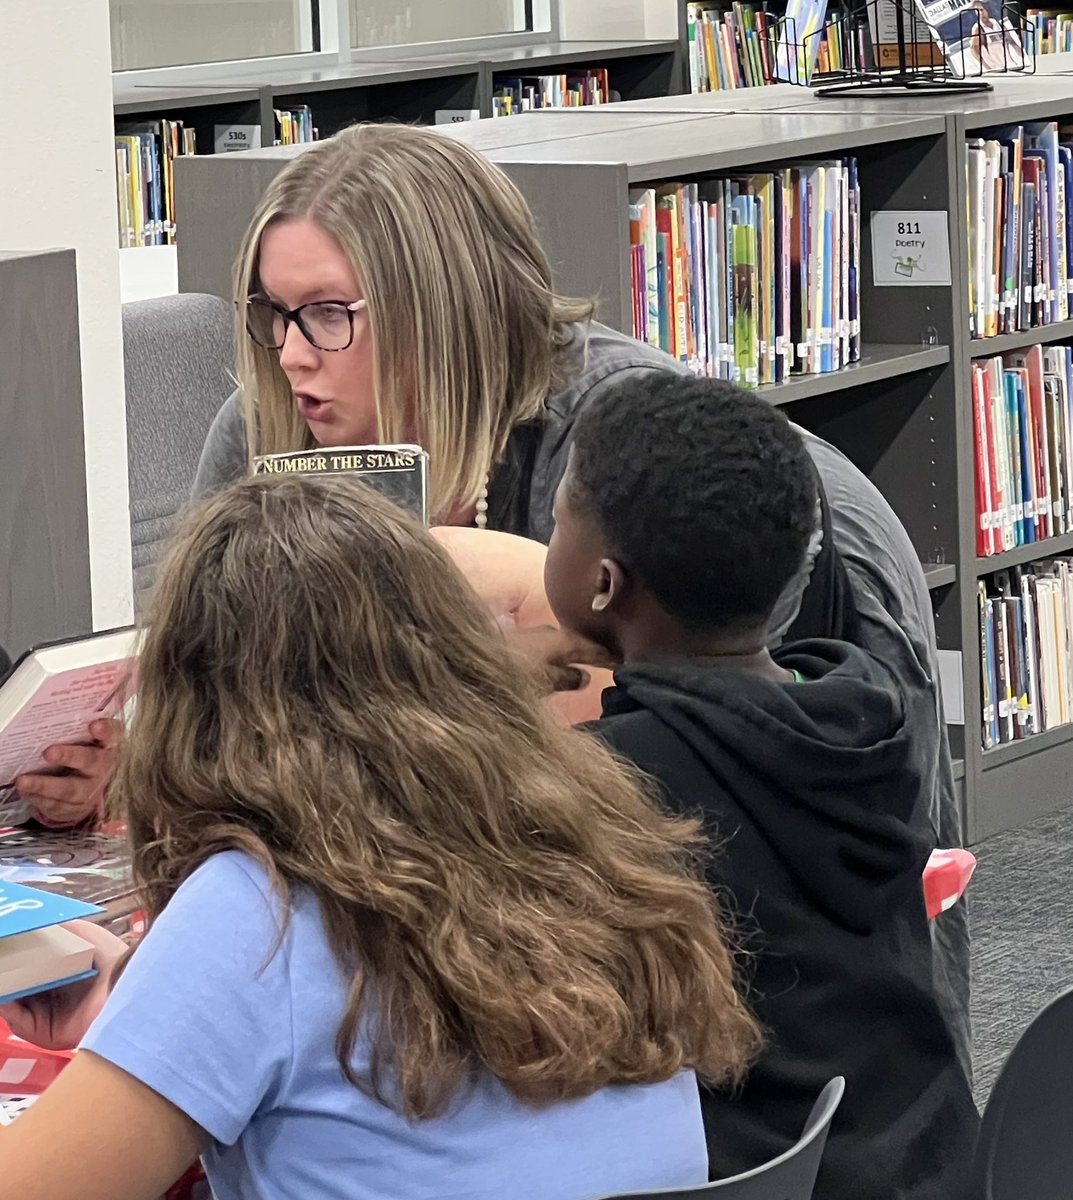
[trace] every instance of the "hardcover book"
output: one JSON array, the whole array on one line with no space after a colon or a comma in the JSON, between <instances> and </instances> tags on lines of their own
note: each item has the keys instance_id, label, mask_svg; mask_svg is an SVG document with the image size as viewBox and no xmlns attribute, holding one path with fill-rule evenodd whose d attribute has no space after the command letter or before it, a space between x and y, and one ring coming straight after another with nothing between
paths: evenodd
<instances>
[{"instance_id":1,"label":"hardcover book","mask_svg":"<svg viewBox=\"0 0 1073 1200\"><path fill-rule=\"evenodd\" d=\"M421 447L414 445L368 445L325 448L259 456L254 459L254 474L356 474L363 477L363 481L389 499L419 517L424 524L428 525L427 483L428 455Z\"/></svg>"},{"instance_id":2,"label":"hardcover book","mask_svg":"<svg viewBox=\"0 0 1073 1200\"><path fill-rule=\"evenodd\" d=\"M67 922L94 916L101 912L98 906L9 882L0 882L0 1004L93 977L93 945L62 925Z\"/></svg>"}]
</instances>

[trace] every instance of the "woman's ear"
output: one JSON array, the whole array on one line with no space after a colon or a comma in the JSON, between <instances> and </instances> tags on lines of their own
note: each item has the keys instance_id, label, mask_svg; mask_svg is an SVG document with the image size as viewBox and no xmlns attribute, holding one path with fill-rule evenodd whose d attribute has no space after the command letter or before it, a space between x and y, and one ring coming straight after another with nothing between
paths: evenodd
<instances>
[{"instance_id":1,"label":"woman's ear","mask_svg":"<svg viewBox=\"0 0 1073 1200\"><path fill-rule=\"evenodd\" d=\"M627 585L627 577L619 563L612 559L602 559L600 563L596 588L591 603L592 613L606 613L615 603L621 603L621 599Z\"/></svg>"}]
</instances>

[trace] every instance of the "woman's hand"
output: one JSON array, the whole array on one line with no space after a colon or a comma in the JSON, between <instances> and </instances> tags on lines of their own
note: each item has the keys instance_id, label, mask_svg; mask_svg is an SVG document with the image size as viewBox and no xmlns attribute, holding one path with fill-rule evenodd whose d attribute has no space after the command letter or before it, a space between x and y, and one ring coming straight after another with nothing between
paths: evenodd
<instances>
[{"instance_id":1,"label":"woman's hand","mask_svg":"<svg viewBox=\"0 0 1073 1200\"><path fill-rule=\"evenodd\" d=\"M0 1015L17 1037L47 1050L68 1050L76 1047L104 1005L111 989L117 966L129 951L127 944L116 936L88 921L78 920L63 926L94 946L94 965L98 973L94 978L37 994L0 1006Z\"/></svg>"},{"instance_id":2,"label":"woman's hand","mask_svg":"<svg viewBox=\"0 0 1073 1200\"><path fill-rule=\"evenodd\" d=\"M544 590L544 565L547 549L542 543L500 532L457 527L439 527L431 530L497 621L517 652L542 673L549 696L548 707L562 724L576 724L600 717L602 691L614 683L605 651L583 639L559 631Z\"/></svg>"},{"instance_id":3,"label":"woman's hand","mask_svg":"<svg viewBox=\"0 0 1073 1200\"><path fill-rule=\"evenodd\" d=\"M601 647L581 637L569 634L554 626L519 629L501 619L509 644L537 673L538 677L544 680L548 693L581 691L590 684L591 676L582 666L610 668L612 664L608 655Z\"/></svg>"},{"instance_id":4,"label":"woman's hand","mask_svg":"<svg viewBox=\"0 0 1073 1200\"><path fill-rule=\"evenodd\" d=\"M105 793L114 771L122 726L119 721L106 719L91 722L88 732L93 741L85 744L61 744L48 747L43 756L48 764L62 773L29 773L21 775L15 781L16 790L22 799L33 806L44 824L59 827L76 825L101 810Z\"/></svg>"}]
</instances>

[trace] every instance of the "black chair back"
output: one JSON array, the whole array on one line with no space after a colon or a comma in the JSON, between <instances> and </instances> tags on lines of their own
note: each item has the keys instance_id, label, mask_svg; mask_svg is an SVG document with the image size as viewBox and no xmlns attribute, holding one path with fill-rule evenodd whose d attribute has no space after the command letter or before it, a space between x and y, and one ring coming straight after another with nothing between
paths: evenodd
<instances>
[{"instance_id":1,"label":"black chair back","mask_svg":"<svg viewBox=\"0 0 1073 1200\"><path fill-rule=\"evenodd\" d=\"M813 1106L800 1137L794 1146L767 1163L744 1173L694 1188L647 1191L613 1198L613 1200L811 1200L814 1187L831 1122L843 1096L845 1084L843 1077L837 1076L828 1082Z\"/></svg>"},{"instance_id":2,"label":"black chair back","mask_svg":"<svg viewBox=\"0 0 1073 1200\"><path fill-rule=\"evenodd\" d=\"M1069 989L1047 1004L1029 1024L1005 1062L985 1107L972 1169L972 1198L978 1200L1068 1200L1073 1196L1073 989Z\"/></svg>"}]
</instances>

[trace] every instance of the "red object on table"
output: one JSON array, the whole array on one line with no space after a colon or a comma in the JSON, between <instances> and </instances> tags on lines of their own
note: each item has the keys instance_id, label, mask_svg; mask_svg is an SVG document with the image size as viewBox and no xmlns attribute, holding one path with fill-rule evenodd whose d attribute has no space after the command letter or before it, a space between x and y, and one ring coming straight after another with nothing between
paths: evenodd
<instances>
[{"instance_id":1,"label":"red object on table","mask_svg":"<svg viewBox=\"0 0 1073 1200\"><path fill-rule=\"evenodd\" d=\"M957 902L964 893L977 865L976 857L967 850L957 848L953 849L938 849L932 852L923 874L923 879L927 918L933 919Z\"/></svg>"},{"instance_id":2,"label":"red object on table","mask_svg":"<svg viewBox=\"0 0 1073 1200\"><path fill-rule=\"evenodd\" d=\"M0 1018L0 1093L16 1095L39 1095L56 1077L72 1056L72 1052L46 1051L14 1037L6 1023Z\"/></svg>"}]
</instances>

